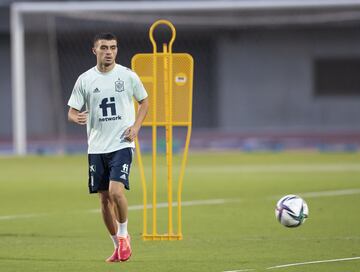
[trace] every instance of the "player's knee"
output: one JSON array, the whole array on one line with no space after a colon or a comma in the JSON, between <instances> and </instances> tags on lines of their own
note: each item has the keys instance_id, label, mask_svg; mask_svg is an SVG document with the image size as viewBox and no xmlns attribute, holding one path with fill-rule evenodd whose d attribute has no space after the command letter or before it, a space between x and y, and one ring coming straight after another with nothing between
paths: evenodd
<instances>
[{"instance_id":1,"label":"player's knee","mask_svg":"<svg viewBox=\"0 0 360 272\"><path fill-rule=\"evenodd\" d=\"M110 206L111 206L111 199L109 194L108 192L104 193L106 192L102 193L100 193L100 203L102 208L106 208Z\"/></svg>"},{"instance_id":2,"label":"player's knee","mask_svg":"<svg viewBox=\"0 0 360 272\"><path fill-rule=\"evenodd\" d=\"M109 198L101 198L100 202L101 204L102 209L106 209L110 207L111 205L111 199Z\"/></svg>"},{"instance_id":3,"label":"player's knee","mask_svg":"<svg viewBox=\"0 0 360 272\"><path fill-rule=\"evenodd\" d=\"M122 190L121 190L110 189L109 191L110 197L113 201L120 201L125 198L124 193Z\"/></svg>"}]
</instances>

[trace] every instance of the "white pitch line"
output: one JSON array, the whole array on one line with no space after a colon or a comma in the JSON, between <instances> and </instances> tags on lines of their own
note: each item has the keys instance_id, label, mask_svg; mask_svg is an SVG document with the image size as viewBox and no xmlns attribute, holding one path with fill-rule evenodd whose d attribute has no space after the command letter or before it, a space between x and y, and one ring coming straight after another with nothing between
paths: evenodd
<instances>
[{"instance_id":1,"label":"white pitch line","mask_svg":"<svg viewBox=\"0 0 360 272\"><path fill-rule=\"evenodd\" d=\"M329 163L322 163L318 164L285 164L245 165L237 165L215 166L188 166L186 169L187 172L196 173L202 173L206 172L217 173L242 173L240 172L249 173L273 173L306 172L350 172L348 171L359 172L360 170L360 165L357 163L345 163L341 164Z\"/></svg>"},{"instance_id":2,"label":"white pitch line","mask_svg":"<svg viewBox=\"0 0 360 272\"><path fill-rule=\"evenodd\" d=\"M239 199L207 199L209 200L204 200L184 201L182 202L182 206L191 206L212 205L219 205L229 203L234 203L242 201ZM0 216L0 221L3 220L23 219L30 218L48 216L53 214L51 213L44 213L40 214L26 214L10 215L6 215ZM141 210L143 209L143 205L133 205L128 207L128 210ZM168 203L167 202L157 203L157 208L164 208L168 207ZM100 212L100 209L92 209L90 210L85 211L87 212L96 213ZM177 202L173 202L173 207L177 207ZM152 204L148 204L146 208L152 208Z\"/></svg>"},{"instance_id":3,"label":"white pitch line","mask_svg":"<svg viewBox=\"0 0 360 272\"><path fill-rule=\"evenodd\" d=\"M225 199L219 198L221 199L211 199L199 200L185 201L181 202L181 206L185 207L190 206L194 206L215 205L220 205L228 203L234 203L242 201L239 199ZM6 215L0 215L0 221L3 220L7 220L20 219L38 217L53 215L50 213L44 213L42 214L28 214ZM128 208L131 211L135 211L144 209L144 205L133 205ZM166 208L168 207L168 203L166 202L161 202L156 205L157 208ZM87 210L86 212L96 213L100 212L100 209L90 209L92 210ZM152 204L148 204L147 207L148 209L152 208ZM173 207L177 207L177 202L173 202ZM80 211L80 212L84 212L85 211Z\"/></svg>"},{"instance_id":4,"label":"white pitch line","mask_svg":"<svg viewBox=\"0 0 360 272\"><path fill-rule=\"evenodd\" d=\"M360 189L356 188L352 188L354 189L349 189L329 191L310 192L300 193L295 193L305 198L318 197L339 196L343 195L347 195L360 194ZM182 206L189 206L210 205L218 205L228 203L235 203L241 201L240 199L210 199L206 200L182 201ZM4 220L23 219L36 217L40 217L50 215L45 213L43 214L28 214L10 215L6 215L0 216L0 221ZM142 210L144 205L133 205L128 208L130 210ZM157 208L164 208L168 207L168 202L157 203ZM87 212L96 212L96 213L100 212L100 209L92 209ZM283 196L273 196L268 199L277 199ZM177 207L177 202L173 202L173 207ZM148 204L146 208L152 208L152 204Z\"/></svg>"},{"instance_id":5,"label":"white pitch line","mask_svg":"<svg viewBox=\"0 0 360 272\"><path fill-rule=\"evenodd\" d=\"M250 271L254 271L257 269L243 269L239 270L234 270L222 271L225 272L245 272Z\"/></svg>"},{"instance_id":6,"label":"white pitch line","mask_svg":"<svg viewBox=\"0 0 360 272\"><path fill-rule=\"evenodd\" d=\"M182 201L181 207L189 206L193 206L214 205L219 205L229 203L234 203L242 201L239 199L209 199L207 200L200 200L186 201ZM142 210L144 206L142 205L133 205L128 207L128 210ZM160 202L162 203L157 203L156 207L159 208L167 208L169 203L165 202ZM90 212L100 212L100 209L90 209L92 210L87 210ZM178 204L178 203L173 201L172 206L177 208ZM146 208L151 209L152 208L152 204L148 204Z\"/></svg>"},{"instance_id":7,"label":"white pitch line","mask_svg":"<svg viewBox=\"0 0 360 272\"><path fill-rule=\"evenodd\" d=\"M360 189L356 188L352 188L354 189L349 189L329 191L310 192L300 193L295 193L305 198L318 197L339 196L343 195L347 195L360 194ZM182 206L188 206L209 205L218 205L228 203L233 203L241 201L240 199L211 199L207 200L202 200L186 201L182 202ZM50 215L49 214L44 214L28 214L10 215L6 215L0 216L0 220L26 219L27 218L40 217ZM142 210L144 205L133 205L128 208L130 210ZM157 208L164 208L168 207L167 201L162 203L158 203ZM87 212L96 212L96 213L100 211L100 209L92 209ZM268 199L277 199L283 196L273 196ZM177 208L177 202L173 202L173 206ZM152 208L152 204L148 204L146 208Z\"/></svg>"},{"instance_id":8,"label":"white pitch line","mask_svg":"<svg viewBox=\"0 0 360 272\"><path fill-rule=\"evenodd\" d=\"M351 195L356 194L360 194L360 189L357 189L355 188L353 189L336 190L330 191L311 192L302 193L301 195L304 197L309 197L307 198L314 197L319 197L334 196Z\"/></svg>"},{"instance_id":9,"label":"white pitch line","mask_svg":"<svg viewBox=\"0 0 360 272\"><path fill-rule=\"evenodd\" d=\"M347 261L356 260L360 259L360 257L352 257L350 258L333 259L327 260L312 261L306 262L296 263L280 265L270 267L266 268L267 270L274 269L283 268L287 267L298 266L312 264L324 263L337 262Z\"/></svg>"},{"instance_id":10,"label":"white pitch line","mask_svg":"<svg viewBox=\"0 0 360 272\"><path fill-rule=\"evenodd\" d=\"M21 219L32 218L36 217L40 217L48 215L48 214L43 213L45 214L24 214L12 215L8 215L0 216L0 221L3 220Z\"/></svg>"},{"instance_id":11,"label":"white pitch line","mask_svg":"<svg viewBox=\"0 0 360 272\"><path fill-rule=\"evenodd\" d=\"M309 192L299 193L295 193L295 194L305 198L325 197L349 195L360 194L360 189L358 188L353 188L351 189L335 190L327 191ZM271 199L278 199L283 196L278 195L276 196L272 196Z\"/></svg>"}]
</instances>

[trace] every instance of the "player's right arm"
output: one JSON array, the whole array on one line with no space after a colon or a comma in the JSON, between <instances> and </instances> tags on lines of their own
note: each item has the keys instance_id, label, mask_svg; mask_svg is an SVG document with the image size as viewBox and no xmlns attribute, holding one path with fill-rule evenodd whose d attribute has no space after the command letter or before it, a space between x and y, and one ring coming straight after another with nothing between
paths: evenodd
<instances>
[{"instance_id":1,"label":"player's right arm","mask_svg":"<svg viewBox=\"0 0 360 272\"><path fill-rule=\"evenodd\" d=\"M81 125L85 125L87 122L88 115L88 111L85 111L81 112L74 108L70 107L68 113L68 120L71 122L73 122Z\"/></svg>"},{"instance_id":2,"label":"player's right arm","mask_svg":"<svg viewBox=\"0 0 360 272\"><path fill-rule=\"evenodd\" d=\"M68 102L69 109L68 114L68 121L76 123L84 126L87 122L88 116L88 111L85 111L81 112L82 107L85 103L85 88L83 87L82 76L80 76L77 80L74 87L72 91L72 93Z\"/></svg>"}]
</instances>

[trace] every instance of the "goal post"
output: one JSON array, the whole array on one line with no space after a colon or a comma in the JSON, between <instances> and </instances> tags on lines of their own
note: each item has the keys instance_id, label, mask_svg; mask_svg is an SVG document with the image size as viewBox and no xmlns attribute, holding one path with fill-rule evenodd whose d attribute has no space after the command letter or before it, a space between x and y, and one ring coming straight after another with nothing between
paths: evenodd
<instances>
[{"instance_id":1,"label":"goal post","mask_svg":"<svg viewBox=\"0 0 360 272\"><path fill-rule=\"evenodd\" d=\"M13 125L13 137L14 153L18 155L24 155L27 153L26 142L26 121L25 114L26 116L25 99L25 62L24 39L24 29L21 12L14 4L11 9L11 58L12 62L11 69L12 91L12 103Z\"/></svg>"}]
</instances>

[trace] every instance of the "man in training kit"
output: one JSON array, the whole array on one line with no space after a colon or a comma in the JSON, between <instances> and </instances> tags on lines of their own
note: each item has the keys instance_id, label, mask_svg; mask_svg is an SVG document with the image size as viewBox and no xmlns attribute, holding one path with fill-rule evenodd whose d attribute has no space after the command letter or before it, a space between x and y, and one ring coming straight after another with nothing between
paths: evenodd
<instances>
[{"instance_id":1,"label":"man in training kit","mask_svg":"<svg viewBox=\"0 0 360 272\"><path fill-rule=\"evenodd\" d=\"M96 66L90 69L78 77L68 103L69 108L68 117L69 121L82 125L87 124L89 173L89 193L98 193L100 198L102 216L115 248L114 253L105 261L112 262L127 261L131 255L130 236L127 231L128 215L128 207L125 190L129 190L129 176L133 153L135 139L148 110L148 96L138 76L131 70L116 63L115 59L118 51L116 37L110 33L102 33L95 36L92 49L97 61ZM133 96L139 104L136 120L133 100ZM80 111L85 104L85 111Z\"/></svg>"}]
</instances>

